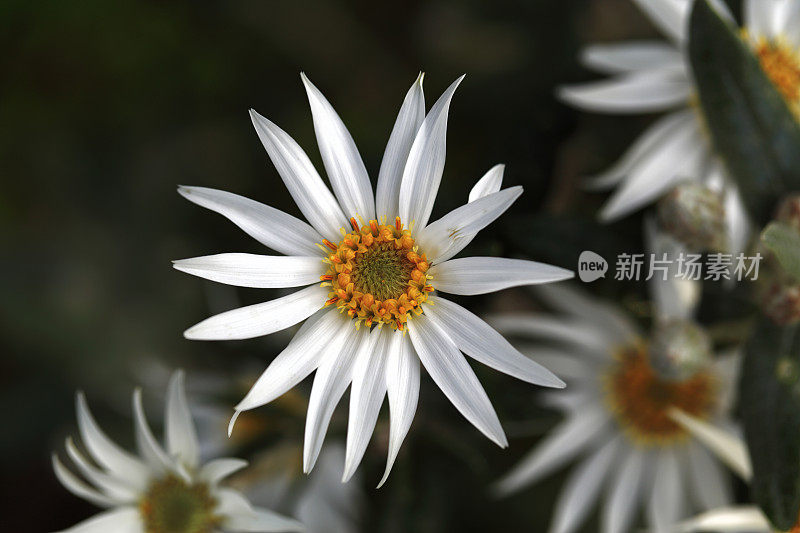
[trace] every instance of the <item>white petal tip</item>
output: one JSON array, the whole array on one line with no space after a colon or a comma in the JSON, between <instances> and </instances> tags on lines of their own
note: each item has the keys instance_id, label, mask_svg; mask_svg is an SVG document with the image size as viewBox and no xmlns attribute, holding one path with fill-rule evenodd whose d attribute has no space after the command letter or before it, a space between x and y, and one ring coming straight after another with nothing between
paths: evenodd
<instances>
[{"instance_id":1,"label":"white petal tip","mask_svg":"<svg viewBox=\"0 0 800 533\"><path fill-rule=\"evenodd\" d=\"M232 434L234 427L235 424L238 418L242 411L237 409L229 422L228 427L228 438L230 438Z\"/></svg>"}]
</instances>

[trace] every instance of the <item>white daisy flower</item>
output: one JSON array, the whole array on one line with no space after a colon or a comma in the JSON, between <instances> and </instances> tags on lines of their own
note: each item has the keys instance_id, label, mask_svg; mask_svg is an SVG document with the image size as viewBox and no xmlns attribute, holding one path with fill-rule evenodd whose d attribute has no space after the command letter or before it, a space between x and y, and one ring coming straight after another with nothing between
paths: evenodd
<instances>
[{"instance_id":1,"label":"white daisy flower","mask_svg":"<svg viewBox=\"0 0 800 533\"><path fill-rule=\"evenodd\" d=\"M707 509L723 506L731 499L723 471L705 448L671 417L674 407L694 416L724 425L731 424L727 414L733 400L736 359L733 355L716 357L701 368L694 364L703 345L687 319L692 313L680 303L695 300L682 288L654 292L662 301L655 315L661 331L648 342L629 318L613 306L590 299L574 290L546 286L537 291L562 316L511 315L489 321L503 333L536 338L539 342L527 345L522 351L559 372L570 384L568 391L545 395L546 402L565 413L566 418L496 485L499 493L506 495L521 490L579 456L584 457L570 475L556 505L550 532L567 533L578 529L602 493L601 532L616 533L630 530L640 504L646 509L649 524L659 533L666 531L695 507ZM683 361L666 373L661 363Z\"/></svg>"},{"instance_id":2,"label":"white daisy flower","mask_svg":"<svg viewBox=\"0 0 800 533\"><path fill-rule=\"evenodd\" d=\"M198 439L185 395L183 373L178 370L171 378L165 410L165 447L156 440L145 418L140 388L132 394L138 457L117 446L100 428L91 414L83 394L77 394L77 411L80 434L91 461L80 451L71 438L66 440L66 451L84 479L77 476L65 467L56 454L52 456L54 471L60 482L72 493L107 510L65 531L72 533L168 533L257 532L291 532L304 530L302 523L262 508L253 507L240 492L219 485L221 481L247 465L246 461L233 458L218 458L201 465Z\"/></svg>"},{"instance_id":3,"label":"white daisy flower","mask_svg":"<svg viewBox=\"0 0 800 533\"><path fill-rule=\"evenodd\" d=\"M482 229L504 212L523 191L519 186L501 190L503 165L494 166L471 190L468 203L432 223L428 223L445 164L446 130L450 101L463 76L454 82L426 114L421 74L406 95L385 150L374 197L367 172L352 137L325 97L303 74L322 160L334 190L332 195L302 149L285 131L252 110L252 123L281 178L309 223L267 206L227 192L195 187L180 187L180 193L193 202L223 214L257 240L285 256L225 254L175 261L175 268L214 281L246 287L308 287L271 301L237 309L210 318L185 331L188 339L216 340L252 338L283 330L305 320L288 347L276 357L236 409L236 414L274 400L316 370L307 416L303 460L304 472L312 470L336 404L352 382L344 480L351 477L363 456L385 395L389 398L391 421L389 456L383 483L414 417L419 389L420 363L460 412L490 439L505 448L507 439L487 396L461 352L493 368L535 384L562 388L562 381L512 348L498 333L466 309L437 295L434 291L465 295L483 294L514 286L553 282L573 277L571 271L530 261L489 257L452 258Z\"/></svg>"},{"instance_id":4,"label":"white daisy flower","mask_svg":"<svg viewBox=\"0 0 800 533\"><path fill-rule=\"evenodd\" d=\"M643 41L591 45L583 51L582 60L585 65L611 77L601 81L561 88L559 95L566 102L585 110L608 113L666 113L638 138L624 156L611 168L590 180L590 187L600 189L618 187L599 214L603 221L616 220L649 204L683 182L699 183L721 195L720 201L724 207L729 246L734 251L744 250L749 231L745 211L736 188L727 177L720 160L714 154L696 103L696 92L686 51L691 0L633 0L670 41ZM797 54L790 62L788 50L797 50L799 14L795 0L746 0L746 21L756 44L769 52L759 53L766 71L779 87L790 85L797 74ZM714 2L717 7L728 16L722 2ZM782 43L773 50L767 43ZM786 36L776 41L778 35Z\"/></svg>"}]
</instances>

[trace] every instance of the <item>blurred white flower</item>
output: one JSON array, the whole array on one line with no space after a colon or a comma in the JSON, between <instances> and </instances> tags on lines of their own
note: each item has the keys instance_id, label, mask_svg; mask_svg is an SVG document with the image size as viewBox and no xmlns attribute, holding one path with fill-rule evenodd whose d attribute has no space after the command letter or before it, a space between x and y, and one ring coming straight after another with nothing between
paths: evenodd
<instances>
[{"instance_id":1,"label":"blurred white flower","mask_svg":"<svg viewBox=\"0 0 800 533\"><path fill-rule=\"evenodd\" d=\"M678 340L673 334L656 352L655 341L647 342L634 323L617 308L565 287L542 287L536 292L560 314L556 316L522 314L496 317L489 321L503 333L537 340L521 349L532 358L557 370L570 385L566 391L544 393L546 403L564 412L567 418L549 434L516 466L497 483L496 490L505 495L521 490L579 456L585 456L569 477L557 503L550 531L554 533L570 533L579 527L602 494L604 502L601 511L601 532L614 533L630 530L640 504L646 509L648 523L659 533L666 531L695 508L710 509L725 505L732 498L723 471L699 440L672 418L672 408L725 427L732 424L727 415L733 400L738 358L733 354L706 359L705 367L696 364L703 359L703 345L694 334ZM684 290L663 289L656 291L656 329L678 323L689 324L695 299Z\"/></svg>"},{"instance_id":2,"label":"blurred white flower","mask_svg":"<svg viewBox=\"0 0 800 533\"><path fill-rule=\"evenodd\" d=\"M77 394L77 410L80 435L92 461L81 453L70 437L66 442L66 451L84 479L77 476L65 467L55 453L52 458L55 473L60 482L72 493L107 510L67 530L72 533L105 533L110 531L129 533L201 533L215 531L238 532L287 532L304 530L302 523L266 509L255 507L238 491L220 486L221 481L247 465L246 461L233 458L218 458L201 465L198 439L185 395L183 373L178 370L171 378L165 410L165 448L156 440L145 418L140 388L133 393L133 406L138 457L116 446L99 427L90 412L82 393Z\"/></svg>"},{"instance_id":3,"label":"blurred white flower","mask_svg":"<svg viewBox=\"0 0 800 533\"><path fill-rule=\"evenodd\" d=\"M608 113L667 113L644 132L613 167L590 180L590 187L598 189L618 187L599 214L603 221L616 220L653 202L682 182L696 181L721 195L729 249L736 252L744 250L749 233L747 217L736 187L727 176L722 163L713 151L696 103L696 93L686 52L688 21L692 0L633 0L670 41L634 41L626 43L598 44L589 46L583 51L582 61L588 67L610 76L606 80L561 88L558 95L565 101L584 110ZM794 1L748 0L746 4L746 24L754 29L754 36L761 36L765 25L759 21L763 18L774 22L769 31L780 32L791 29L786 37L797 43L798 10L788 5ZM714 5L729 18L723 2L715 0Z\"/></svg>"},{"instance_id":4,"label":"blurred white flower","mask_svg":"<svg viewBox=\"0 0 800 533\"><path fill-rule=\"evenodd\" d=\"M418 399L420 360L442 391L468 420L500 446L506 446L507 440L489 399L461 352L505 373L536 384L561 388L564 384L550 372L518 353L496 332L469 311L434 294L433 290L464 295L483 294L514 286L552 282L570 278L571 271L530 261L489 257L450 259L470 243L476 234L503 213L522 192L521 186L500 190L503 166L492 168L472 190L467 204L428 224L445 163L446 130L450 101L462 78L453 83L426 114L420 75L405 97L383 157L375 194L353 139L325 97L303 76L322 160L333 188L332 194L304 152L289 135L267 119L251 110L251 118L261 141L289 191L309 223L275 209L230 193L197 187L181 187L179 192L192 202L221 213L261 243L286 256L225 254L175 261L175 268L217 282L246 287L277 288L309 286L279 299L226 312L210 318L185 331L186 338L206 340L245 339L269 334L305 321L285 350L277 356L236 409L237 414L274 400L316 370L307 416L303 468L307 472L313 468L336 404L352 382L344 478L352 476L363 456L385 395L389 398L391 421L389 455L384 482L413 419Z\"/></svg>"}]
</instances>

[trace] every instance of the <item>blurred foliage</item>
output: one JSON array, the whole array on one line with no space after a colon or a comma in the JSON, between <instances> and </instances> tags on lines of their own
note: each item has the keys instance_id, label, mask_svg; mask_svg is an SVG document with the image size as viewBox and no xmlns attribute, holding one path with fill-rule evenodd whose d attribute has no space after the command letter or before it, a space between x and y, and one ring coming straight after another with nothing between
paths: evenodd
<instances>
[{"instance_id":1,"label":"blurred foliage","mask_svg":"<svg viewBox=\"0 0 800 533\"><path fill-rule=\"evenodd\" d=\"M778 259L782 267L795 279L800 279L800 236L796 230L787 224L779 222L772 222L766 227L762 233L761 239L770 250Z\"/></svg>"}]
</instances>

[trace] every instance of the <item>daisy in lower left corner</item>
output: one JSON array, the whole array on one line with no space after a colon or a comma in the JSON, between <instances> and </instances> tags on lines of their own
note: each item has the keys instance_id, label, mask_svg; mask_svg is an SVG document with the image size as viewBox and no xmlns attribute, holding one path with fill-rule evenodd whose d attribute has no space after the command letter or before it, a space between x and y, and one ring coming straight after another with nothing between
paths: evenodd
<instances>
[{"instance_id":1,"label":"daisy in lower left corner","mask_svg":"<svg viewBox=\"0 0 800 533\"><path fill-rule=\"evenodd\" d=\"M165 411L165 447L156 440L145 418L140 389L133 394L136 440L139 453L135 456L120 448L102 431L89 411L83 393L77 396L78 423L82 440L89 457L80 451L71 438L66 440L66 452L82 477L68 470L55 453L52 458L55 474L64 487L72 493L107 510L68 529L63 533L179 533L294 532L305 531L301 523L263 508L253 507L240 492L219 485L225 478L246 466L246 461L233 458L219 458L200 464L198 439L185 395L183 372L175 372L170 381Z\"/></svg>"}]
</instances>

